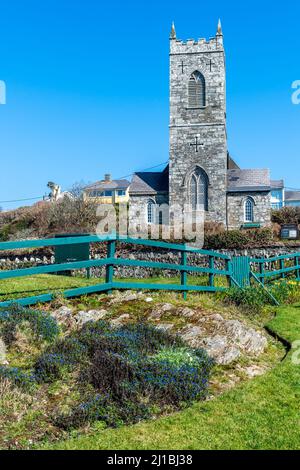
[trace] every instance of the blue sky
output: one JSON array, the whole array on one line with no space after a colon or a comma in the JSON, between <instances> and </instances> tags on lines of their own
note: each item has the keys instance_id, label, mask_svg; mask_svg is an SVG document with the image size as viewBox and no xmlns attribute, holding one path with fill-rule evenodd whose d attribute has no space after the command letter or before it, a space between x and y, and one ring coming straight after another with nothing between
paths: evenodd
<instances>
[{"instance_id":1,"label":"blue sky","mask_svg":"<svg viewBox=\"0 0 300 470\"><path fill-rule=\"evenodd\" d=\"M175 21L178 38L185 39L215 36L218 18L222 19L227 61L227 90L229 150L242 167L270 167L274 178L285 178L287 186L300 188L299 138L300 107L291 103L292 82L300 79L300 38L299 29L300 3L287 1L279 7L275 2L254 0L250 2L218 1L211 2L167 0L138 1L134 0L107 2L92 0L13 1L5 2L0 0L0 79L5 81L7 88L7 105L0 105L0 201L43 196L48 181L53 180L67 189L76 181L90 182L101 179L107 171L119 177L160 164L168 159L168 68L169 36L171 21ZM21 204L8 204L0 202L1 207L8 208Z\"/></svg>"}]
</instances>

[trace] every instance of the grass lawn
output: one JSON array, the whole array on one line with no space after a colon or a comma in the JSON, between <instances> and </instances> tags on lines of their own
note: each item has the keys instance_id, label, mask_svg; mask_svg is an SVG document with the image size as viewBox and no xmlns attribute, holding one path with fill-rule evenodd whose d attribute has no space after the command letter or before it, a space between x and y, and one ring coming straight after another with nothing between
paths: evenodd
<instances>
[{"instance_id":1,"label":"grass lawn","mask_svg":"<svg viewBox=\"0 0 300 470\"><path fill-rule=\"evenodd\" d=\"M24 297L36 296L48 293L57 294L65 290L77 288L92 285L104 283L104 278L95 278L87 279L83 277L73 277L44 274L40 275L1 280L0 285L0 302L13 299L18 299ZM114 278L118 282L150 283L157 284L180 284L180 277L167 278L162 276L160 277L153 277L146 279L139 278L125 279ZM195 277L190 277L188 284L191 285L208 285L208 276L199 276ZM224 286L226 282L224 278L216 277L216 285Z\"/></svg>"},{"instance_id":2,"label":"grass lawn","mask_svg":"<svg viewBox=\"0 0 300 470\"><path fill-rule=\"evenodd\" d=\"M198 403L183 411L159 419L117 429L101 429L101 425L94 427L84 435L77 435L71 439L43 445L43 448L56 449L113 449L117 450L148 449L170 450L175 449L189 450L196 449L300 449L300 366L292 363L292 351L266 375L244 383L210 401ZM9 299L41 294L49 292L58 293L64 290L103 282L103 279L91 279L46 275L40 275L31 277L0 281L0 302ZM286 306L276 309L277 316L266 326L280 337L291 343L300 339L300 304L292 306ZM216 302L216 296L189 294L189 306L200 304L209 311L222 313L221 304ZM90 296L85 299L78 298L71 303L88 301L93 308L100 304L97 296ZM178 282L178 278L169 279L156 277L146 280L155 283ZM164 301L168 301L170 294L161 292ZM123 305L124 312L134 307ZM17 434L20 434L20 425L16 422ZM203 283L205 279L200 277L196 282ZM35 419L32 413L27 419ZM142 310L146 306L138 304ZM43 414L43 408L38 412Z\"/></svg>"},{"instance_id":3,"label":"grass lawn","mask_svg":"<svg viewBox=\"0 0 300 470\"><path fill-rule=\"evenodd\" d=\"M47 448L64 449L112 449L116 450L149 449L179 449L183 450L204 449L300 449L300 365L292 364L292 352L287 355L285 360L264 376L257 378L234 389L209 402L199 403L184 411L152 422L146 422L133 426L103 430L94 433L62 442ZM277 316L267 325L271 330L291 343L300 339L300 303L299 305L282 307L277 309Z\"/></svg>"},{"instance_id":4,"label":"grass lawn","mask_svg":"<svg viewBox=\"0 0 300 470\"><path fill-rule=\"evenodd\" d=\"M39 275L10 279L1 280L0 285L0 302L8 300L21 298L24 297L36 296L48 293L58 293L65 290L103 282L103 279L90 279L75 277L51 275L43 274L45 275Z\"/></svg>"}]
</instances>

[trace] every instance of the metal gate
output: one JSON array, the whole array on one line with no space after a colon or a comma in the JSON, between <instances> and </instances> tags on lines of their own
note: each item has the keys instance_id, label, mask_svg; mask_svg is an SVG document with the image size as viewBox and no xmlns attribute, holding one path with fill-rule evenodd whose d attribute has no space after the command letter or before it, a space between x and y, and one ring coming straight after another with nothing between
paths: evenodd
<instances>
[{"instance_id":1,"label":"metal gate","mask_svg":"<svg viewBox=\"0 0 300 470\"><path fill-rule=\"evenodd\" d=\"M242 288L246 287L250 285L250 258L248 257L233 257L231 262L232 268L232 275L235 280Z\"/></svg>"}]
</instances>

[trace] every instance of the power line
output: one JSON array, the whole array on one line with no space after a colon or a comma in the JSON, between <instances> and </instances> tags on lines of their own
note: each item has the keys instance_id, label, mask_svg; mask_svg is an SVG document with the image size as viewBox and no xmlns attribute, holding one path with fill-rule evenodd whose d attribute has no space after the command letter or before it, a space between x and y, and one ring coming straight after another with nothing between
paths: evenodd
<instances>
[{"instance_id":1,"label":"power line","mask_svg":"<svg viewBox=\"0 0 300 470\"><path fill-rule=\"evenodd\" d=\"M124 179L134 175L135 173L146 172L160 167L169 163L169 161L165 161L167 162L164 162L158 165L145 169L138 171L136 171L128 175L124 176L123 176L117 179Z\"/></svg>"},{"instance_id":2,"label":"power line","mask_svg":"<svg viewBox=\"0 0 300 470\"><path fill-rule=\"evenodd\" d=\"M5 203L9 203L22 202L35 200L39 200L43 199L43 196L40 197L30 198L28 198L15 200L1 201L0 200L0 204Z\"/></svg>"},{"instance_id":3,"label":"power line","mask_svg":"<svg viewBox=\"0 0 300 470\"><path fill-rule=\"evenodd\" d=\"M14 200L0 201L0 204L15 203L19 202L23 202L37 200L41 200L45 197L43 196L39 196L41 197L27 198ZM125 176L123 176L117 179L123 179L128 178L136 173L141 172L146 172L160 167L167 164L169 162L167 161L158 165L145 169L141 170L137 172L137 171Z\"/></svg>"}]
</instances>

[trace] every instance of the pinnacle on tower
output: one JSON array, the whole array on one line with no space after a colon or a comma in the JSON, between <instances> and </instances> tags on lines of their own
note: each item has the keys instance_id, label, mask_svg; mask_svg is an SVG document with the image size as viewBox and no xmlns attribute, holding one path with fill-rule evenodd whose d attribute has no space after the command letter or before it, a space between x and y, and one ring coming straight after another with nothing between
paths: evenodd
<instances>
[{"instance_id":1,"label":"pinnacle on tower","mask_svg":"<svg viewBox=\"0 0 300 470\"><path fill-rule=\"evenodd\" d=\"M223 35L221 22L220 18L218 22L217 35Z\"/></svg>"},{"instance_id":2,"label":"pinnacle on tower","mask_svg":"<svg viewBox=\"0 0 300 470\"><path fill-rule=\"evenodd\" d=\"M176 39L176 31L174 22L173 21L172 25L170 37L170 39Z\"/></svg>"}]
</instances>

